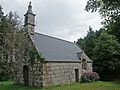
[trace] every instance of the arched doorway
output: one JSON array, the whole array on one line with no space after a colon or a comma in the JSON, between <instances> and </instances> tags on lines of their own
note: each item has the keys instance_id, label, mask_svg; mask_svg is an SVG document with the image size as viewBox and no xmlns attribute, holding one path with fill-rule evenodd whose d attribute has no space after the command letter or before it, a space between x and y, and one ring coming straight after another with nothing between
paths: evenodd
<instances>
[{"instance_id":1,"label":"arched doorway","mask_svg":"<svg viewBox=\"0 0 120 90\"><path fill-rule=\"evenodd\" d=\"M29 85L29 70L27 65L24 65L23 70L23 77L24 85Z\"/></svg>"}]
</instances>

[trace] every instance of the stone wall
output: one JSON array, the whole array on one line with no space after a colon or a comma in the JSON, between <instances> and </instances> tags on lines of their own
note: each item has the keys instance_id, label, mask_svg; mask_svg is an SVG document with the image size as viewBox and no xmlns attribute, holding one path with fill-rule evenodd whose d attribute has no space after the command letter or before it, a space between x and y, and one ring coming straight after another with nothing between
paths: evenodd
<instances>
[{"instance_id":1,"label":"stone wall","mask_svg":"<svg viewBox=\"0 0 120 90\"><path fill-rule=\"evenodd\" d=\"M33 65L32 63L31 65L29 54L29 50L34 47L34 45L29 35L25 35L27 36L24 36L24 42L26 42L22 44L24 45L21 45L20 51L22 52L19 52L16 58L16 61L13 63L15 63L14 68L14 83L17 84L23 85L25 84L23 74L23 67L26 65L28 67L29 75L28 74L29 78L28 76L29 82L29 86L38 87L42 87L43 85L43 69L41 61L36 59L32 61L34 61Z\"/></svg>"},{"instance_id":2,"label":"stone wall","mask_svg":"<svg viewBox=\"0 0 120 90\"><path fill-rule=\"evenodd\" d=\"M66 63L66 62L64 63L58 62L59 63L55 62L51 63L53 62L51 62L47 62L49 63L45 63L43 66L43 72L44 70L43 75L43 86L45 87L53 85L68 84L76 82L75 77L75 69L78 69L79 71L79 79L80 81L81 73L81 69L82 69L81 65L82 67L81 63Z\"/></svg>"},{"instance_id":3,"label":"stone wall","mask_svg":"<svg viewBox=\"0 0 120 90\"><path fill-rule=\"evenodd\" d=\"M79 81L82 73L82 67L81 63L68 63L54 62L50 62L42 64L39 62L37 61L33 64L35 65L32 65L28 63L25 64L25 62L23 63L18 64L16 68L16 70L17 70L15 74L16 74L15 77L15 83L18 84L24 85L23 76L23 69L24 65L27 65L29 69L29 86L36 87L46 87L54 85L68 84L77 82L76 81L75 78L75 69L78 69L79 73ZM87 63L87 71L92 71L92 63Z\"/></svg>"},{"instance_id":4,"label":"stone wall","mask_svg":"<svg viewBox=\"0 0 120 90\"><path fill-rule=\"evenodd\" d=\"M42 64L40 63L36 63L32 66L30 66L30 70L29 79L29 86L38 87L39 87L39 88L43 86L43 77Z\"/></svg>"},{"instance_id":5,"label":"stone wall","mask_svg":"<svg viewBox=\"0 0 120 90\"><path fill-rule=\"evenodd\" d=\"M15 83L18 84L24 85L25 83L24 82L23 73L23 69L24 65L27 65L29 70L29 76L28 74L29 78L29 86L38 87L42 87L43 85L43 76L42 65L39 63L35 63L35 64L31 66L30 64L21 64L17 66L17 70L15 74L16 74L14 78Z\"/></svg>"},{"instance_id":6,"label":"stone wall","mask_svg":"<svg viewBox=\"0 0 120 90\"><path fill-rule=\"evenodd\" d=\"M88 72L92 72L93 71L92 62L88 62L87 65L87 70Z\"/></svg>"}]
</instances>

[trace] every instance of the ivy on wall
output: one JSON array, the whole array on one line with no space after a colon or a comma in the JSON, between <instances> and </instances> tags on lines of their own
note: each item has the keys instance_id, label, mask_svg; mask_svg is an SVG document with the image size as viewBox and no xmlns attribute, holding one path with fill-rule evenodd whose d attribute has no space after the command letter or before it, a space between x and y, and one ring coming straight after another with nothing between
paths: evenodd
<instances>
[{"instance_id":1,"label":"ivy on wall","mask_svg":"<svg viewBox=\"0 0 120 90\"><path fill-rule=\"evenodd\" d=\"M44 58L39 54L35 47L32 47L29 52L29 58L30 56L29 62L33 65L35 61L36 60L42 62L43 62Z\"/></svg>"}]
</instances>

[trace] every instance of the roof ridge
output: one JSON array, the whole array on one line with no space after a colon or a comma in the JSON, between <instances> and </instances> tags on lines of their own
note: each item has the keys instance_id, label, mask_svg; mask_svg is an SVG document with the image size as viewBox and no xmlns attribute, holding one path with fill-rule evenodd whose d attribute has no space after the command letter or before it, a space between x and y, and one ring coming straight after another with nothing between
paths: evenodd
<instances>
[{"instance_id":1,"label":"roof ridge","mask_svg":"<svg viewBox=\"0 0 120 90\"><path fill-rule=\"evenodd\" d=\"M63 41L77 45L75 43L65 40L55 37L44 34L36 32L34 33L39 34L52 38L57 39Z\"/></svg>"}]
</instances>

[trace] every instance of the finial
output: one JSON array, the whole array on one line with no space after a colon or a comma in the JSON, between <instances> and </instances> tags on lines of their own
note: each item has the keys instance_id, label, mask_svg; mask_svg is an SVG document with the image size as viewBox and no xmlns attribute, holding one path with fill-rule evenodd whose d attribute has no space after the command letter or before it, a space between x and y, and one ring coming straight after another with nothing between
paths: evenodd
<instances>
[{"instance_id":1,"label":"finial","mask_svg":"<svg viewBox=\"0 0 120 90\"><path fill-rule=\"evenodd\" d=\"M29 2L29 5L31 5L31 2Z\"/></svg>"},{"instance_id":2,"label":"finial","mask_svg":"<svg viewBox=\"0 0 120 90\"><path fill-rule=\"evenodd\" d=\"M32 7L31 2L29 2L28 11L26 12L32 13Z\"/></svg>"}]
</instances>

